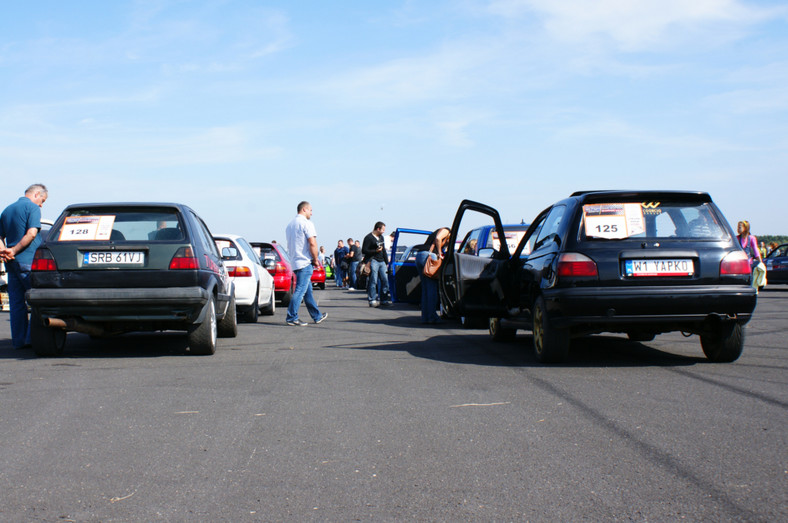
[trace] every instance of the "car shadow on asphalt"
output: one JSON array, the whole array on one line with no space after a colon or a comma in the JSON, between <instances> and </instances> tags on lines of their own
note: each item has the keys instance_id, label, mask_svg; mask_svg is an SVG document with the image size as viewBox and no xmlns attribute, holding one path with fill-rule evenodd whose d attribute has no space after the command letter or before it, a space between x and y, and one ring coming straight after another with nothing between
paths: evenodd
<instances>
[{"instance_id":1,"label":"car shadow on asphalt","mask_svg":"<svg viewBox=\"0 0 788 523\"><path fill-rule=\"evenodd\" d=\"M188 355L188 345L186 336L181 332L133 333L110 337L92 338L86 334L68 333L63 357L95 358L151 358L169 356ZM18 350L13 349L10 340L1 340L0 345L0 359L12 359L23 360L36 358L35 353L29 348Z\"/></svg>"},{"instance_id":2,"label":"car shadow on asphalt","mask_svg":"<svg viewBox=\"0 0 788 523\"><path fill-rule=\"evenodd\" d=\"M416 328L435 332L423 341L411 341L400 343L355 347L368 350L401 350L417 357L452 363L474 365L523 367L638 367L661 366L687 366L709 362L702 356L695 357L668 352L652 347L645 343L631 341L626 338L612 335L594 335L572 339L568 361L561 364L543 364L536 359L532 346L533 340L530 332L519 331L515 339L507 342L495 342L485 330L467 328L458 334L457 329L464 329L458 322L447 321L437 325L425 325L412 316L395 318L388 320L360 320L361 323L384 324L412 329Z\"/></svg>"}]
</instances>

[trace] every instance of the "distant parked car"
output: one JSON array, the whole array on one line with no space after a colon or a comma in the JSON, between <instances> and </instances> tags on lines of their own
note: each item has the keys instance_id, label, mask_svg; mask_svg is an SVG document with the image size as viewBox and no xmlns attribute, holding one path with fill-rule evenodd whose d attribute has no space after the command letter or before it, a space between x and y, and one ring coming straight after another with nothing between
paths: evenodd
<instances>
[{"instance_id":1,"label":"distant parked car","mask_svg":"<svg viewBox=\"0 0 788 523\"><path fill-rule=\"evenodd\" d=\"M493 225L484 225L473 229L468 232L458 247L457 251L466 254L472 254L489 257L494 252L500 250L500 240L498 232ZM506 243L511 253L519 243L529 226L526 222L518 224L507 224L503 225Z\"/></svg>"},{"instance_id":2,"label":"distant parked car","mask_svg":"<svg viewBox=\"0 0 788 523\"><path fill-rule=\"evenodd\" d=\"M229 234L221 234L213 236L235 288L236 308L240 314L240 318L247 322L256 323L260 312L266 315L273 315L276 309L273 277L261 264L259 257L248 242L241 236Z\"/></svg>"},{"instance_id":3,"label":"distant parked car","mask_svg":"<svg viewBox=\"0 0 788 523\"><path fill-rule=\"evenodd\" d=\"M234 288L219 252L207 227L191 208L178 203L94 203L72 205L66 208L53 226L45 242L37 249L32 266L32 288L26 295L31 308L31 332L33 349L38 356L53 356L63 354L67 330L98 336L108 336L134 331L180 330L187 332L190 351L194 354L214 354L217 336L234 337L237 333Z\"/></svg>"},{"instance_id":4,"label":"distant parked car","mask_svg":"<svg viewBox=\"0 0 788 523\"><path fill-rule=\"evenodd\" d=\"M439 286L442 303L448 314L488 319L490 334L497 340L512 339L519 328L532 330L535 355L542 362L558 362L567 359L571 337L604 332L623 332L635 341L649 341L662 332L678 331L699 335L703 352L712 362L730 362L740 357L744 342L743 326L749 321L756 304L756 291L749 285L751 274L748 260L721 212L706 193L659 191L624 192L620 191L578 192L544 210L535 219L512 253L504 241L486 257L456 251L454 237L468 213L477 222L480 216L492 224L500 237L505 235L497 210L480 203L466 200L461 203L452 226L453 235L441 269Z\"/></svg>"},{"instance_id":5,"label":"distant parked car","mask_svg":"<svg viewBox=\"0 0 788 523\"><path fill-rule=\"evenodd\" d=\"M311 280L312 284L320 289L325 289L326 283L327 274L326 269L321 263L318 267L314 268L312 273Z\"/></svg>"},{"instance_id":6,"label":"distant parked car","mask_svg":"<svg viewBox=\"0 0 788 523\"><path fill-rule=\"evenodd\" d=\"M280 301L281 305L286 306L290 303L295 288L296 280L295 275L292 269L292 264L284 248L280 244L272 242L251 242L252 247L258 252L263 265L269 272L273 276L276 299Z\"/></svg>"},{"instance_id":7,"label":"distant parked car","mask_svg":"<svg viewBox=\"0 0 788 523\"><path fill-rule=\"evenodd\" d=\"M782 244L777 247L768 254L764 261L767 269L767 284L772 283L788 283L788 244Z\"/></svg>"}]
</instances>

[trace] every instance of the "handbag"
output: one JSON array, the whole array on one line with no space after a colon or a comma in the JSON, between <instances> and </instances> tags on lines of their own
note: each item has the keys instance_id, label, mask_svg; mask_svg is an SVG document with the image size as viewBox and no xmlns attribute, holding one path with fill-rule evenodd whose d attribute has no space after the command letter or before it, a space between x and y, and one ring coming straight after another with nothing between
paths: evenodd
<instances>
[{"instance_id":1,"label":"handbag","mask_svg":"<svg viewBox=\"0 0 788 523\"><path fill-rule=\"evenodd\" d=\"M442 262L442 258L437 258L433 259L430 255L426 260L424 265L423 274L427 277L434 279L437 279L438 272L441 266Z\"/></svg>"}]
</instances>

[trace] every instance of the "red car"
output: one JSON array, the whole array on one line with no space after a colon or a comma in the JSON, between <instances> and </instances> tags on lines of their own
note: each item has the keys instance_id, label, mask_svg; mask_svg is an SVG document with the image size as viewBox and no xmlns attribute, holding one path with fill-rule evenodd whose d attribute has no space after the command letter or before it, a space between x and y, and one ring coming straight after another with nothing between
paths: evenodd
<instances>
[{"instance_id":1,"label":"red car","mask_svg":"<svg viewBox=\"0 0 788 523\"><path fill-rule=\"evenodd\" d=\"M325 289L326 281L326 273L325 269L321 263L317 268L315 268L312 274L311 279L312 284L320 289Z\"/></svg>"},{"instance_id":2,"label":"red car","mask_svg":"<svg viewBox=\"0 0 788 523\"><path fill-rule=\"evenodd\" d=\"M255 242L250 242L253 248L258 252L262 264L269 272L273 276L274 282L275 297L281 304L286 306L290 303L296 284L296 278L293 272L291 262L286 252L285 248L277 243Z\"/></svg>"}]
</instances>

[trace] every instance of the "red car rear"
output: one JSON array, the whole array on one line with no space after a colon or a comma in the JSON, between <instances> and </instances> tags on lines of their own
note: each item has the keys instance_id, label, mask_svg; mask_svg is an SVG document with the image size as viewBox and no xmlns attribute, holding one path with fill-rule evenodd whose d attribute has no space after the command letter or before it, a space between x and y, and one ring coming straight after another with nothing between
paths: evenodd
<instances>
[{"instance_id":1,"label":"red car rear","mask_svg":"<svg viewBox=\"0 0 788 523\"><path fill-rule=\"evenodd\" d=\"M285 249L277 243L254 242L250 242L253 248L259 252L261 262L273 277L274 281L274 286L276 299L283 305L289 305L296 285L296 278L290 261ZM325 281L325 274L323 271L323 278Z\"/></svg>"},{"instance_id":2,"label":"red car rear","mask_svg":"<svg viewBox=\"0 0 788 523\"><path fill-rule=\"evenodd\" d=\"M325 269L322 264L315 268L312 274L311 279L312 284L320 289L325 289L326 279L326 273Z\"/></svg>"}]
</instances>

